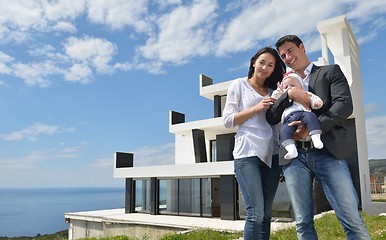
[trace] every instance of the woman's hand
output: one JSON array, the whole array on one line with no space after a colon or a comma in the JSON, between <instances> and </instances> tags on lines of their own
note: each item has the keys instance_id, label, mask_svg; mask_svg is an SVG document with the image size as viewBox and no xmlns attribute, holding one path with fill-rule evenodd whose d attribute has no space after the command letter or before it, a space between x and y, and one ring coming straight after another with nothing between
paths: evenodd
<instances>
[{"instance_id":1,"label":"woman's hand","mask_svg":"<svg viewBox=\"0 0 386 240\"><path fill-rule=\"evenodd\" d=\"M239 125L243 123L257 113L261 111L269 109L273 104L273 103L277 100L271 97L267 97L269 98L264 98L264 99L255 105L247 109L242 111L235 114L234 119L233 125L235 126Z\"/></svg>"},{"instance_id":2,"label":"woman's hand","mask_svg":"<svg viewBox=\"0 0 386 240\"><path fill-rule=\"evenodd\" d=\"M267 98L265 98L257 104L255 105L256 111L257 112L261 110L266 110L270 108L276 100L275 98L269 97Z\"/></svg>"}]
</instances>

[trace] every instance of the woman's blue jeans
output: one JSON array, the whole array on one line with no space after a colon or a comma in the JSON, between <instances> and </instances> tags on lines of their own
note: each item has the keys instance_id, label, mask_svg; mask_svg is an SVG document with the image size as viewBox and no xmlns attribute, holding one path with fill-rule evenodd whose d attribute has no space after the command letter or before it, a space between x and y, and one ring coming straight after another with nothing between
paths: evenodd
<instances>
[{"instance_id":1,"label":"woman's blue jeans","mask_svg":"<svg viewBox=\"0 0 386 240\"><path fill-rule=\"evenodd\" d=\"M272 208L273 202L279 182L279 178L281 170L278 161L278 155L273 155L272 167L270 168L257 157L251 157L234 160L234 169L236 177L246 205L246 220L244 230L244 240L269 239L272 213Z\"/></svg>"},{"instance_id":2,"label":"woman's blue jeans","mask_svg":"<svg viewBox=\"0 0 386 240\"><path fill-rule=\"evenodd\" d=\"M284 176L296 222L297 235L299 240L311 240L318 239L314 226L313 182L315 176L321 184L327 198L337 217L340 221L346 234L347 239L352 240L359 240L370 239L365 225L358 209L358 198L346 161L337 159L325 148L320 150L316 149L306 150L302 150L298 149L299 154L297 158L291 160L291 162L283 167Z\"/></svg>"}]
</instances>

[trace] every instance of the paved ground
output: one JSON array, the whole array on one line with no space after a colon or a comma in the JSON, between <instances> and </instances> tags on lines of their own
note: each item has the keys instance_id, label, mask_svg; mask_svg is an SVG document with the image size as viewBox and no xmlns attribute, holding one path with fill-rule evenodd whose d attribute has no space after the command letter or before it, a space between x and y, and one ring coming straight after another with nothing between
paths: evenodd
<instances>
[{"instance_id":1,"label":"paved ground","mask_svg":"<svg viewBox=\"0 0 386 240\"><path fill-rule=\"evenodd\" d=\"M65 213L65 219L68 220L74 219L89 222L124 223L124 224L145 225L172 227L184 229L207 228L218 230L237 231L243 231L245 220L239 220L234 221L230 220L223 220L216 218L190 217L186 216L155 215L139 213L124 214L124 208L120 209L115 209L95 211L81 212ZM277 231L277 230L289 227L294 226L294 222L289 222L289 219L277 219L271 223L271 231ZM327 212L316 215L315 218L318 218L326 214L334 211ZM386 216L386 213L381 213L380 216ZM244 238L240 238L237 240L241 240Z\"/></svg>"},{"instance_id":2,"label":"paved ground","mask_svg":"<svg viewBox=\"0 0 386 240\"><path fill-rule=\"evenodd\" d=\"M65 213L65 219L74 219L86 221L101 222L117 222L131 224L152 225L157 226L174 227L190 229L199 228L209 228L217 230L239 231L243 231L245 222L245 220L223 220L216 218L190 217L186 216L155 215L137 213L125 214L123 209L115 209L83 212ZM292 225L294 224L290 222L284 222L279 219L271 223L272 232Z\"/></svg>"}]
</instances>

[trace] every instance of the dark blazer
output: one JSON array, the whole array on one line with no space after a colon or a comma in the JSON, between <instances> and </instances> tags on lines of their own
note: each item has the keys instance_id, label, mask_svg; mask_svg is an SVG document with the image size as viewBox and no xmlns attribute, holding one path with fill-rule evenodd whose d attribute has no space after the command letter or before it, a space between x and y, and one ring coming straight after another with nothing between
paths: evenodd
<instances>
[{"instance_id":1,"label":"dark blazer","mask_svg":"<svg viewBox=\"0 0 386 240\"><path fill-rule=\"evenodd\" d=\"M347 119L353 112L353 104L350 89L346 78L338 65L334 64L333 65L321 66L313 66L310 74L309 91L317 95L323 100L324 104L322 108L318 110L311 110L317 115L321 125L322 135L322 140L325 146L336 158L341 159L348 158L351 154L351 149L346 140L347 136L345 123ZM271 124L276 124L280 122L282 113L285 108L292 105L292 101L289 101L288 94L286 93L279 98L267 112L267 121Z\"/></svg>"}]
</instances>

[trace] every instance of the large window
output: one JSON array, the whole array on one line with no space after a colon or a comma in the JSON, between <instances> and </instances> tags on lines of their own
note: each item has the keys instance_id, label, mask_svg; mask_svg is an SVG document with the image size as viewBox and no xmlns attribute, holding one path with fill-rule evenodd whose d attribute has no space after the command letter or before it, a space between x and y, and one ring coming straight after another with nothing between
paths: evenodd
<instances>
[{"instance_id":1,"label":"large window","mask_svg":"<svg viewBox=\"0 0 386 240\"><path fill-rule=\"evenodd\" d=\"M185 215L200 216L200 179L180 179L179 182L179 214L181 215Z\"/></svg>"},{"instance_id":2,"label":"large window","mask_svg":"<svg viewBox=\"0 0 386 240\"><path fill-rule=\"evenodd\" d=\"M135 183L136 187L135 202L135 211L140 212L144 212L149 213L150 211L150 194L151 196L150 180L136 180Z\"/></svg>"},{"instance_id":3,"label":"large window","mask_svg":"<svg viewBox=\"0 0 386 240\"><path fill-rule=\"evenodd\" d=\"M160 214L166 214L177 215L178 213L178 179L160 179L159 182L159 210Z\"/></svg>"},{"instance_id":4,"label":"large window","mask_svg":"<svg viewBox=\"0 0 386 240\"><path fill-rule=\"evenodd\" d=\"M213 189L214 189L213 183L218 181L212 181L212 179L210 178L202 178L201 181L201 195L202 205L201 203L202 209L201 207L202 212L202 216L208 217L212 217L212 210L214 206L213 205L213 204L219 202L217 201L213 201L214 196L215 197L219 197L216 193L217 187L214 191Z\"/></svg>"},{"instance_id":5,"label":"large window","mask_svg":"<svg viewBox=\"0 0 386 240\"><path fill-rule=\"evenodd\" d=\"M157 184L159 186L152 189L159 189L158 193L158 212L155 214L177 215L215 217L220 217L220 182L219 178L188 178L184 179L158 179ZM140 179L135 181L136 192L135 197L135 211L138 212L150 213L151 195L151 183L150 179Z\"/></svg>"},{"instance_id":6,"label":"large window","mask_svg":"<svg viewBox=\"0 0 386 240\"><path fill-rule=\"evenodd\" d=\"M159 179L159 214L196 216L212 217L219 217L219 178L195 178L193 179ZM216 212L213 216L213 209L216 208Z\"/></svg>"},{"instance_id":7,"label":"large window","mask_svg":"<svg viewBox=\"0 0 386 240\"><path fill-rule=\"evenodd\" d=\"M211 159L210 157L210 162L217 162L217 147L216 140L211 140L210 143L210 153Z\"/></svg>"}]
</instances>

